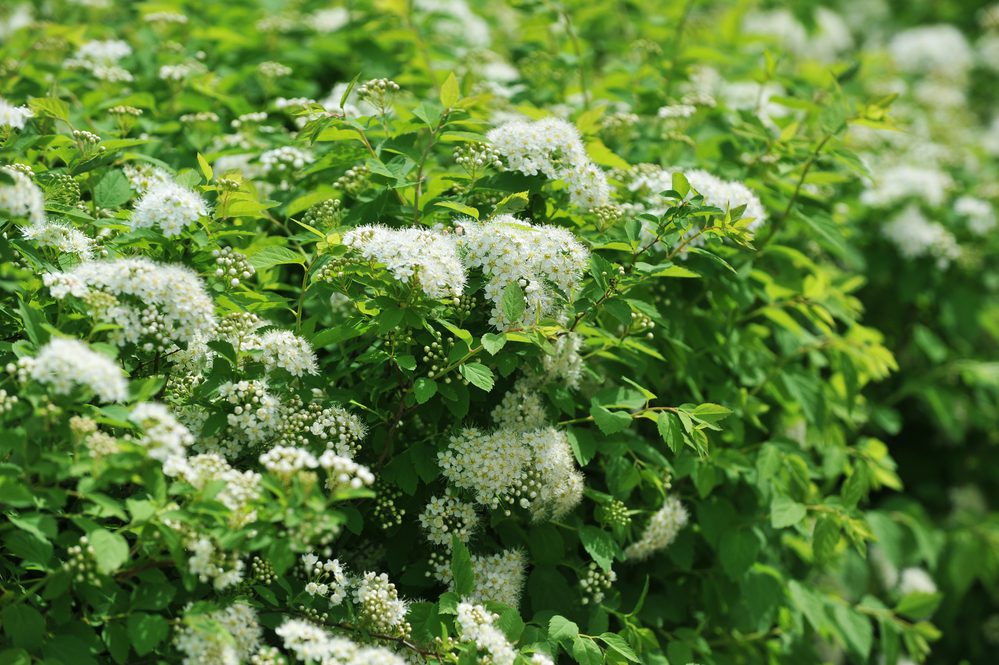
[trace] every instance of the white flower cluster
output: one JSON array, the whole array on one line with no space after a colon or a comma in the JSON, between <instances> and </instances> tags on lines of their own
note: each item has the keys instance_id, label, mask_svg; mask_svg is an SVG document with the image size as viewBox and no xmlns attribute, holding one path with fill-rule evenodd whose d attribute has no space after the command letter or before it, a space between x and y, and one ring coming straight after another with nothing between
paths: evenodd
<instances>
[{"instance_id":1,"label":"white flower cluster","mask_svg":"<svg viewBox=\"0 0 999 665\"><path fill-rule=\"evenodd\" d=\"M561 336L553 343L554 353L543 356L542 361L543 374L548 381L561 383L569 388L577 388L581 379L583 370L583 361L580 351L584 337L574 331Z\"/></svg>"},{"instance_id":2,"label":"white flower cluster","mask_svg":"<svg viewBox=\"0 0 999 665\"><path fill-rule=\"evenodd\" d=\"M405 283L415 281L428 297L436 299L457 297L463 293L466 277L465 269L459 258L455 237L436 230L421 228L393 229L378 225L365 225L347 232L342 242L368 260L383 264L396 279Z\"/></svg>"},{"instance_id":3,"label":"white flower cluster","mask_svg":"<svg viewBox=\"0 0 999 665\"><path fill-rule=\"evenodd\" d=\"M491 130L486 137L506 159L510 169L529 175L543 174L549 179L565 181L573 205L587 209L606 204L609 200L610 191L606 176L588 157L579 132L572 124L557 118L547 118L535 122L513 121Z\"/></svg>"},{"instance_id":4,"label":"white flower cluster","mask_svg":"<svg viewBox=\"0 0 999 665\"><path fill-rule=\"evenodd\" d=\"M260 498L261 475L251 470L240 471L235 469L221 456L211 453L203 453L188 458L172 457L167 460L163 469L165 475L179 477L199 491L203 489L211 483L222 481L225 485L215 498L231 511L230 526L237 528L256 521L258 512L251 506Z\"/></svg>"},{"instance_id":5,"label":"white flower cluster","mask_svg":"<svg viewBox=\"0 0 999 665\"><path fill-rule=\"evenodd\" d=\"M192 574L197 576L201 582L211 581L216 591L221 591L242 582L245 565L235 554L227 555L216 547L210 538L202 536L193 538L187 541L186 546L191 555L188 560L189 569Z\"/></svg>"},{"instance_id":6,"label":"white flower cluster","mask_svg":"<svg viewBox=\"0 0 999 665\"><path fill-rule=\"evenodd\" d=\"M491 416L498 428L519 431L530 431L545 427L548 420L544 404L532 381L520 379L493 410Z\"/></svg>"},{"instance_id":7,"label":"white flower cluster","mask_svg":"<svg viewBox=\"0 0 999 665\"><path fill-rule=\"evenodd\" d=\"M287 177L291 172L299 170L312 163L315 159L311 152L292 146L283 146L264 152L260 155L259 160L265 172L269 174L275 174Z\"/></svg>"},{"instance_id":8,"label":"white flower cluster","mask_svg":"<svg viewBox=\"0 0 999 665\"><path fill-rule=\"evenodd\" d=\"M50 273L43 276L43 281L57 300L70 295L83 299L91 305L91 314L98 319L118 326L109 336L116 345L141 344L147 352L157 348L166 350L178 343L207 338L215 328L214 303L205 290L200 277L181 265L159 264L144 258L129 258L99 262L86 262L67 272Z\"/></svg>"},{"instance_id":9,"label":"white flower cluster","mask_svg":"<svg viewBox=\"0 0 999 665\"><path fill-rule=\"evenodd\" d=\"M436 496L432 497L419 517L419 523L429 541L435 545L450 547L452 543L452 537L457 536L462 543L468 542L479 523L479 518L473 505L449 495L440 497Z\"/></svg>"},{"instance_id":10,"label":"white flower cluster","mask_svg":"<svg viewBox=\"0 0 999 665\"><path fill-rule=\"evenodd\" d=\"M837 56L853 47L854 42L849 27L840 15L826 7L817 7L814 13L814 28L812 35L790 10L783 8L766 11L753 11L747 14L743 22L743 28L746 33L770 36L777 40L784 49L798 56L807 57L826 62L834 60Z\"/></svg>"},{"instance_id":11,"label":"white flower cluster","mask_svg":"<svg viewBox=\"0 0 999 665\"><path fill-rule=\"evenodd\" d=\"M208 614L207 619L221 627L224 633L212 628L199 621L186 621L174 636L174 646L186 656L182 661L183 665L237 665L250 657L261 644L262 632L255 608L242 601L237 601L228 607Z\"/></svg>"},{"instance_id":12,"label":"white flower cluster","mask_svg":"<svg viewBox=\"0 0 999 665\"><path fill-rule=\"evenodd\" d=\"M861 194L860 200L865 205L877 207L886 207L909 198L925 201L929 205L936 207L943 204L949 189L953 186L953 181L948 174L934 167L908 164L899 164L884 169L876 178L875 182Z\"/></svg>"},{"instance_id":13,"label":"white flower cluster","mask_svg":"<svg viewBox=\"0 0 999 665\"><path fill-rule=\"evenodd\" d=\"M315 665L406 665L407 661L386 648L360 645L347 638L335 636L319 626L303 620L287 620L274 631L280 637L285 648L293 654L298 660Z\"/></svg>"},{"instance_id":14,"label":"white flower cluster","mask_svg":"<svg viewBox=\"0 0 999 665\"><path fill-rule=\"evenodd\" d=\"M494 623L500 618L495 614L488 611L484 606L467 602L463 602L458 604L456 621L463 641L474 643L477 649L489 655L484 659L480 658L477 662L487 662L493 665L513 665L516 659L517 654L515 649L504 634Z\"/></svg>"},{"instance_id":15,"label":"white flower cluster","mask_svg":"<svg viewBox=\"0 0 999 665\"><path fill-rule=\"evenodd\" d=\"M84 260L92 260L94 244L93 240L77 229L67 224L49 221L45 221L22 227L21 231L23 236L37 246L52 248L63 254L74 254Z\"/></svg>"},{"instance_id":16,"label":"white flower cluster","mask_svg":"<svg viewBox=\"0 0 999 665\"><path fill-rule=\"evenodd\" d=\"M373 485L375 478L368 468L355 462L348 457L337 455L333 450L326 450L318 459L306 449L290 446L275 446L260 456L259 461L265 468L286 480L302 471L323 468L327 473L326 487L332 491L336 491L349 488L356 489Z\"/></svg>"},{"instance_id":17,"label":"white flower cluster","mask_svg":"<svg viewBox=\"0 0 999 665\"><path fill-rule=\"evenodd\" d=\"M941 224L928 220L917 206L910 204L882 227L882 233L897 249L904 258L911 259L927 256L936 258L937 266L944 269L961 255L961 249L952 233Z\"/></svg>"},{"instance_id":18,"label":"white flower cluster","mask_svg":"<svg viewBox=\"0 0 999 665\"><path fill-rule=\"evenodd\" d=\"M260 380L243 380L236 382L225 382L218 387L218 394L221 399L231 405L231 410L226 416L233 438L232 444L237 447L241 444L258 445L265 442L271 437L278 425L279 401L269 392L265 383Z\"/></svg>"},{"instance_id":19,"label":"white flower cluster","mask_svg":"<svg viewBox=\"0 0 999 665\"><path fill-rule=\"evenodd\" d=\"M962 74L972 66L974 57L972 49L961 31L954 26L946 24L920 26L903 31L894 36L888 46L888 50L896 66L902 71L912 73L931 73L953 76Z\"/></svg>"},{"instance_id":20,"label":"white flower cluster","mask_svg":"<svg viewBox=\"0 0 999 665\"><path fill-rule=\"evenodd\" d=\"M207 214L207 206L199 194L170 180L153 182L143 194L136 204L132 215L131 224L133 229L158 227L165 237L176 236L183 232L185 228Z\"/></svg>"},{"instance_id":21,"label":"white flower cluster","mask_svg":"<svg viewBox=\"0 0 999 665\"><path fill-rule=\"evenodd\" d=\"M64 64L67 68L77 68L89 71L98 79L111 82L128 82L133 80L132 74L117 63L121 60L131 54L132 50L128 43L118 40L93 40L85 43L78 48L73 58L67 60Z\"/></svg>"},{"instance_id":22,"label":"white flower cluster","mask_svg":"<svg viewBox=\"0 0 999 665\"><path fill-rule=\"evenodd\" d=\"M571 298L588 263L589 255L586 249L568 229L547 225L533 225L509 215L500 215L482 224L469 219L461 220L461 232L455 235L467 265L481 269L488 280L484 288L484 294L494 305L489 323L501 329L532 323L541 318L558 314L565 299ZM509 319L502 304L504 290L511 284L517 284L523 291L526 307L520 320L514 321Z\"/></svg>"},{"instance_id":23,"label":"white flower cluster","mask_svg":"<svg viewBox=\"0 0 999 665\"><path fill-rule=\"evenodd\" d=\"M26 106L15 106L0 96L0 128L6 127L14 129L23 129L26 120L34 116L34 112Z\"/></svg>"},{"instance_id":24,"label":"white flower cluster","mask_svg":"<svg viewBox=\"0 0 999 665\"><path fill-rule=\"evenodd\" d=\"M184 459L187 450L194 442L194 438L190 431L162 404L150 402L143 402L136 405L129 416L130 420L139 425L143 431L143 436L136 441L142 446L147 449L149 456L161 462L165 462L170 458Z\"/></svg>"},{"instance_id":25,"label":"white flower cluster","mask_svg":"<svg viewBox=\"0 0 999 665\"><path fill-rule=\"evenodd\" d=\"M123 171L132 189L136 192L141 195L148 191L152 186L173 182L172 177L167 171L159 167L143 163L129 164L123 166Z\"/></svg>"},{"instance_id":26,"label":"white flower cluster","mask_svg":"<svg viewBox=\"0 0 999 665\"><path fill-rule=\"evenodd\" d=\"M479 503L494 510L504 505L506 514L510 514L510 506L515 504L530 511L534 520L556 519L570 512L581 500L584 484L582 475L576 468L566 434L551 427L527 432L502 428L488 434L470 427L451 438L447 449L438 453L438 460L444 476L456 487L471 491Z\"/></svg>"},{"instance_id":27,"label":"white flower cluster","mask_svg":"<svg viewBox=\"0 0 999 665\"><path fill-rule=\"evenodd\" d=\"M310 402L307 406L298 398L292 398L282 403L279 416L280 420L279 433L285 440L304 446L314 442L318 443L339 456L351 458L360 450L360 442L366 435L366 427L362 420L339 405L324 406L319 402Z\"/></svg>"},{"instance_id":28,"label":"white flower cluster","mask_svg":"<svg viewBox=\"0 0 999 665\"><path fill-rule=\"evenodd\" d=\"M283 369L293 376L300 377L306 374L316 374L318 370L316 355L308 341L289 331L279 330L272 330L260 335L256 345L261 351L261 361L268 370Z\"/></svg>"},{"instance_id":29,"label":"white flower cluster","mask_svg":"<svg viewBox=\"0 0 999 665\"><path fill-rule=\"evenodd\" d=\"M20 364L30 378L49 387L54 393L63 395L68 394L77 386L82 386L93 392L103 402L121 402L128 398L128 383L120 367L108 357L93 350L86 344L75 339L53 338L40 349L36 357L32 359L24 358Z\"/></svg>"},{"instance_id":30,"label":"white flower cluster","mask_svg":"<svg viewBox=\"0 0 999 665\"><path fill-rule=\"evenodd\" d=\"M518 608L526 576L526 557L523 551L516 549L510 549L492 555L472 557L472 567L475 580L475 589L468 597L475 602L483 602L492 601Z\"/></svg>"},{"instance_id":31,"label":"white flower cluster","mask_svg":"<svg viewBox=\"0 0 999 665\"><path fill-rule=\"evenodd\" d=\"M368 571L355 580L352 597L354 603L358 605L358 618L369 630L386 635L406 635L411 631L406 619L409 603L399 598L396 588L385 573L378 574Z\"/></svg>"},{"instance_id":32,"label":"white flower cluster","mask_svg":"<svg viewBox=\"0 0 999 665\"><path fill-rule=\"evenodd\" d=\"M326 598L332 606L338 606L346 599L349 589L349 581L347 575L338 559L322 561L315 555L310 553L300 557L308 582L305 587L305 591L311 595Z\"/></svg>"},{"instance_id":33,"label":"white flower cluster","mask_svg":"<svg viewBox=\"0 0 999 665\"><path fill-rule=\"evenodd\" d=\"M728 210L742 206L746 206L741 218L753 220L747 225L748 231L755 232L767 219L767 214L758 197L742 182L725 180L705 171L696 169L683 172L692 188L702 195L706 204L717 207L723 210Z\"/></svg>"},{"instance_id":34,"label":"white flower cluster","mask_svg":"<svg viewBox=\"0 0 999 665\"><path fill-rule=\"evenodd\" d=\"M957 214L966 219L969 230L976 235L983 236L996 227L997 221L995 212L991 204L981 199L970 196L961 196L954 201L954 209Z\"/></svg>"},{"instance_id":35,"label":"white flower cluster","mask_svg":"<svg viewBox=\"0 0 999 665\"><path fill-rule=\"evenodd\" d=\"M3 174L0 178L0 210L13 217L25 217L33 224L42 224L45 220L45 201L43 192L32 180L29 176L20 170L11 166L2 166L0 170ZM4 175L14 180L12 184L4 180Z\"/></svg>"},{"instance_id":36,"label":"white flower cluster","mask_svg":"<svg viewBox=\"0 0 999 665\"><path fill-rule=\"evenodd\" d=\"M917 567L909 567L901 570L898 586L898 591L902 596L912 593L936 593L938 590L937 586L933 579L925 569Z\"/></svg>"},{"instance_id":37,"label":"white flower cluster","mask_svg":"<svg viewBox=\"0 0 999 665\"><path fill-rule=\"evenodd\" d=\"M625 549L625 556L627 560L632 561L644 560L669 546L683 527L687 524L689 517L687 510L677 498L671 496L666 498L661 508L651 516L641 537Z\"/></svg>"}]
</instances>

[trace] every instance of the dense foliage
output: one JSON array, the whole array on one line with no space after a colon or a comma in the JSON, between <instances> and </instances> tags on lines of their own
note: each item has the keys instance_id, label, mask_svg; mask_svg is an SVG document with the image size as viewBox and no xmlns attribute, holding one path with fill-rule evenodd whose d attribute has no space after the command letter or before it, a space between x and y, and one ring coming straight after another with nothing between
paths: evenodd
<instances>
[{"instance_id":1,"label":"dense foliage","mask_svg":"<svg viewBox=\"0 0 999 665\"><path fill-rule=\"evenodd\" d=\"M0 7L0 508L0 665L36 663L583 663L986 662L999 641L999 516L993 511L999 406L999 246L995 243L999 117L990 117L999 70L999 8L858 2L774 9L748 2L387 0L234 2L54 0Z\"/></svg>"}]
</instances>

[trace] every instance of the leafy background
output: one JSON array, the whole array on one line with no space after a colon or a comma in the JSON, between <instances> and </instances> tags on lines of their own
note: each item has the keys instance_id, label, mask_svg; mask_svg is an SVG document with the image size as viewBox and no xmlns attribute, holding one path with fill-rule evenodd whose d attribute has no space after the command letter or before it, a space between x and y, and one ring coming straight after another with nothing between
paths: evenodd
<instances>
[{"instance_id":1,"label":"leafy background","mask_svg":"<svg viewBox=\"0 0 999 665\"><path fill-rule=\"evenodd\" d=\"M373 489L325 493L265 474L256 523L234 528L216 485L197 489L171 478L127 437L141 434L128 415L135 403L156 398L176 410L207 408L206 437L225 427L219 385L264 376L258 357L221 343L193 393L179 389L190 372L138 346L117 347L82 305L54 300L40 275L73 268L78 259L21 237L22 219L6 218L0 249L0 361L34 356L50 337L74 336L115 357L131 380L127 405L101 405L88 394L60 395L9 374L0 386L18 400L1 412L2 663L181 662L174 637L203 618L237 600L256 608L270 645L283 618L327 612L325 625L360 642L388 645L417 661L472 662L485 657L454 626L457 601L478 588L471 557L516 548L526 553L527 575L519 607L491 606L525 663L535 652L578 663L987 662L996 649L999 522L994 511L999 375L999 278L995 234L973 235L953 206L962 193L996 201L996 156L988 140L997 72L987 44L997 34L986 4L959 2L827 3L841 18L850 42L823 41L827 27L816 4L707 1L448 3L361 0L347 4L343 25L322 27L317 2L50 2L4 6L0 95L35 112L27 126L4 136L3 162L29 165L46 195L46 214L96 239L101 257L141 257L187 265L206 280L219 317L249 311L308 340L319 357L317 376L270 376L273 394L342 405L369 429L357 456L379 479ZM492 410L515 384L555 357L569 332L580 337L584 371L578 386L544 372L534 380L549 422L566 433L586 482L585 499L568 516L538 523L520 512L485 511L479 534L447 556L452 588L427 577L435 549L422 535L416 516L444 487L437 456L460 426L492 427ZM503 213L572 230L591 253L585 274L564 315L507 332L495 330L476 274L459 304L432 299L347 250L343 236L359 224L452 227L463 215L485 220ZM512 114L567 117L581 131L589 158L612 180L618 211L601 214L574 206L561 183L490 166L471 174L455 160L455 148L477 143ZM352 614L307 594L297 558L313 547L326 547L352 570L386 572L410 604L407 636L383 636ZM212 211L177 238L129 225L138 193L123 168L155 164L204 196ZM640 164L707 171L748 184L769 215L754 237L735 212L715 209L690 194L688 178L676 177L663 197L626 187ZM888 51L894 34L939 21L956 25L977 51L961 75L911 71ZM882 232L887 222L913 202L955 237L962 254L944 267L930 257L904 257ZM893 163L925 164L927 143L947 154L938 162L953 183L940 202L916 191L876 206L863 197ZM221 593L192 574L178 521L247 563L246 581ZM667 496L680 498L691 518L668 548L643 562L626 561L623 553ZM87 39L126 39L131 82L104 81L64 63ZM335 112L359 99L359 85L383 76L400 85L386 114ZM92 459L69 421L86 415L121 443L119 453ZM235 287L215 278L215 251L224 246L243 254L255 273ZM315 160L283 171L260 168L262 153L284 145L310 151ZM593 564L617 575L602 601L586 603L579 583ZM65 567L84 534L95 550L90 581L79 582ZM657 112L697 93L714 96L686 118L660 118ZM913 567L927 571L934 588L907 589L893 580ZM683 233L709 221L704 245L686 245ZM267 119L242 130L231 121L260 110ZM666 212L644 220L635 210L652 199ZM182 80L163 80L161 66L187 65ZM143 20L155 12L180 12L185 23ZM108 111L123 104L143 111L135 120ZM956 88L965 101L951 106L934 102ZM618 501L627 508L630 526L609 516ZM514 289L502 306L519 315L521 296ZM704 67L718 72L718 85L704 87ZM445 349L437 360L423 357L434 342ZM95 146L73 130L99 135Z\"/></svg>"}]
</instances>

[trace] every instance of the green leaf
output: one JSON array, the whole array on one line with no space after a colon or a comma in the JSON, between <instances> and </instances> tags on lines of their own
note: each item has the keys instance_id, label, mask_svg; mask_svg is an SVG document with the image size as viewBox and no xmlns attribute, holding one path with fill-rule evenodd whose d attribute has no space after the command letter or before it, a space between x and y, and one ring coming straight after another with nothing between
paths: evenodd
<instances>
[{"instance_id":1,"label":"green leaf","mask_svg":"<svg viewBox=\"0 0 999 665\"><path fill-rule=\"evenodd\" d=\"M37 114L41 116L53 118L64 121L68 124L70 121L69 117L70 107L66 102L60 99L51 97L45 98L32 98L29 102L29 107Z\"/></svg>"},{"instance_id":2,"label":"green leaf","mask_svg":"<svg viewBox=\"0 0 999 665\"><path fill-rule=\"evenodd\" d=\"M805 517L807 510L805 506L786 496L781 495L776 497L771 504L771 523L774 528L785 528L798 523Z\"/></svg>"},{"instance_id":3,"label":"green leaf","mask_svg":"<svg viewBox=\"0 0 999 665\"><path fill-rule=\"evenodd\" d=\"M629 412L619 411L611 411L605 407L600 405L593 405L590 410L590 413L601 432L607 435L613 434L629 428L632 422L632 417Z\"/></svg>"},{"instance_id":4,"label":"green leaf","mask_svg":"<svg viewBox=\"0 0 999 665\"><path fill-rule=\"evenodd\" d=\"M125 203L130 199L132 192L129 182L122 172L116 168L107 171L94 188L94 199L98 206L105 208L115 208Z\"/></svg>"},{"instance_id":5,"label":"green leaf","mask_svg":"<svg viewBox=\"0 0 999 665\"><path fill-rule=\"evenodd\" d=\"M437 383L433 380L425 377L421 377L414 382L414 393L417 403L424 404L436 394L438 389Z\"/></svg>"},{"instance_id":6,"label":"green leaf","mask_svg":"<svg viewBox=\"0 0 999 665\"><path fill-rule=\"evenodd\" d=\"M211 166L200 152L196 154L199 167L206 181L211 181L213 177L213 170Z\"/></svg>"},{"instance_id":7,"label":"green leaf","mask_svg":"<svg viewBox=\"0 0 999 665\"><path fill-rule=\"evenodd\" d=\"M579 532L579 537L584 548L598 565L605 571L609 571L615 558L620 554L620 549L609 533L593 525L584 525Z\"/></svg>"},{"instance_id":8,"label":"green leaf","mask_svg":"<svg viewBox=\"0 0 999 665\"><path fill-rule=\"evenodd\" d=\"M127 621L127 632L131 643L139 657L150 653L168 636L170 628L168 621L163 617L157 614L150 614L138 612L129 615Z\"/></svg>"},{"instance_id":9,"label":"green leaf","mask_svg":"<svg viewBox=\"0 0 999 665\"><path fill-rule=\"evenodd\" d=\"M932 615L939 605L943 597L941 593L919 591L915 591L907 594L901 598L895 608L895 612L910 619L917 620L924 619Z\"/></svg>"},{"instance_id":10,"label":"green leaf","mask_svg":"<svg viewBox=\"0 0 999 665\"><path fill-rule=\"evenodd\" d=\"M486 392L490 392L494 385L494 377L490 368L480 363L467 363L459 367L459 373L470 383Z\"/></svg>"},{"instance_id":11,"label":"green leaf","mask_svg":"<svg viewBox=\"0 0 999 665\"><path fill-rule=\"evenodd\" d=\"M812 538L812 546L815 559L820 562L829 562L833 557L840 538L840 529L836 519L828 515L824 515L816 521Z\"/></svg>"},{"instance_id":12,"label":"green leaf","mask_svg":"<svg viewBox=\"0 0 999 665\"><path fill-rule=\"evenodd\" d=\"M722 566L728 576L734 580L738 580L742 578L756 559L760 548L759 540L751 530L743 528L744 529L729 529L723 533L720 542L719 552Z\"/></svg>"},{"instance_id":13,"label":"green leaf","mask_svg":"<svg viewBox=\"0 0 999 665\"><path fill-rule=\"evenodd\" d=\"M613 652L623 657L629 661L637 663L641 662L638 656L633 649L624 638L614 633L605 632L598 637L608 646L609 651Z\"/></svg>"},{"instance_id":14,"label":"green leaf","mask_svg":"<svg viewBox=\"0 0 999 665\"><path fill-rule=\"evenodd\" d=\"M660 434L666 444L674 454L678 454L684 445L684 440L680 422L678 416L668 411L661 411L657 418L657 427Z\"/></svg>"},{"instance_id":15,"label":"green leaf","mask_svg":"<svg viewBox=\"0 0 999 665\"><path fill-rule=\"evenodd\" d=\"M88 533L88 538L95 551L95 558L98 570L104 574L109 574L118 570L129 559L129 551L127 542L124 537L119 534L111 532L105 529L98 529Z\"/></svg>"},{"instance_id":16,"label":"green leaf","mask_svg":"<svg viewBox=\"0 0 999 665\"><path fill-rule=\"evenodd\" d=\"M603 655L597 644L590 637L577 636L573 642L571 653L576 662L582 665L602 665L604 661Z\"/></svg>"},{"instance_id":17,"label":"green leaf","mask_svg":"<svg viewBox=\"0 0 999 665\"><path fill-rule=\"evenodd\" d=\"M478 220L479 218L479 212L476 208L460 203L452 201L437 201L434 205L445 208L450 209Z\"/></svg>"},{"instance_id":18,"label":"green leaf","mask_svg":"<svg viewBox=\"0 0 999 665\"><path fill-rule=\"evenodd\" d=\"M505 346L507 339L505 333L500 333L496 334L492 333L486 333L482 335L481 340L482 347L491 355L495 355Z\"/></svg>"},{"instance_id":19,"label":"green leaf","mask_svg":"<svg viewBox=\"0 0 999 665\"><path fill-rule=\"evenodd\" d=\"M524 191L510 194L505 197L494 206L491 216L495 216L503 214L512 214L520 211L524 209L528 206L529 202L528 192Z\"/></svg>"},{"instance_id":20,"label":"green leaf","mask_svg":"<svg viewBox=\"0 0 999 665\"><path fill-rule=\"evenodd\" d=\"M2 619L3 629L14 646L31 650L35 649L41 645L45 627L45 620L39 612L25 602L14 604L6 606L0 614Z\"/></svg>"},{"instance_id":21,"label":"green leaf","mask_svg":"<svg viewBox=\"0 0 999 665\"><path fill-rule=\"evenodd\" d=\"M351 80L344 91L341 97L339 102L339 106L341 109L345 108L346 103L352 91L355 86L361 75L361 72L358 72Z\"/></svg>"},{"instance_id":22,"label":"green leaf","mask_svg":"<svg viewBox=\"0 0 999 665\"><path fill-rule=\"evenodd\" d=\"M695 407L691 413L694 418L712 424L720 421L728 417L732 412L726 407L712 403L704 403Z\"/></svg>"},{"instance_id":23,"label":"green leaf","mask_svg":"<svg viewBox=\"0 0 999 665\"><path fill-rule=\"evenodd\" d=\"M856 656L856 662L866 662L873 643L873 630L870 618L846 605L836 604L833 609L833 616L845 640L848 650Z\"/></svg>"},{"instance_id":24,"label":"green leaf","mask_svg":"<svg viewBox=\"0 0 999 665\"><path fill-rule=\"evenodd\" d=\"M579 629L577 624L559 615L555 615L549 620L548 633L550 639L560 642L574 641L579 634Z\"/></svg>"},{"instance_id":25,"label":"green leaf","mask_svg":"<svg viewBox=\"0 0 999 665\"><path fill-rule=\"evenodd\" d=\"M454 585L454 591L460 596L466 596L472 593L475 588L475 579L471 561L471 557L467 547L457 536L452 536L452 550L451 569Z\"/></svg>"},{"instance_id":26,"label":"green leaf","mask_svg":"<svg viewBox=\"0 0 999 665\"><path fill-rule=\"evenodd\" d=\"M690 190L690 185L687 179L683 173L679 171L675 171L672 175L672 189L678 193L681 198L685 198Z\"/></svg>"},{"instance_id":27,"label":"green leaf","mask_svg":"<svg viewBox=\"0 0 999 665\"><path fill-rule=\"evenodd\" d=\"M523 291L519 285L512 281L504 288L501 301L502 310L509 321L516 322L520 320L526 308L526 303Z\"/></svg>"},{"instance_id":28,"label":"green leaf","mask_svg":"<svg viewBox=\"0 0 999 665\"><path fill-rule=\"evenodd\" d=\"M266 246L248 254L248 258L251 265L258 270L268 269L277 265L290 264L304 265L304 257L300 254L288 248L280 246Z\"/></svg>"},{"instance_id":29,"label":"green leaf","mask_svg":"<svg viewBox=\"0 0 999 665\"><path fill-rule=\"evenodd\" d=\"M460 97L460 91L458 82L454 72L450 73L441 86L440 95L440 102L445 109L449 109L453 107Z\"/></svg>"}]
</instances>

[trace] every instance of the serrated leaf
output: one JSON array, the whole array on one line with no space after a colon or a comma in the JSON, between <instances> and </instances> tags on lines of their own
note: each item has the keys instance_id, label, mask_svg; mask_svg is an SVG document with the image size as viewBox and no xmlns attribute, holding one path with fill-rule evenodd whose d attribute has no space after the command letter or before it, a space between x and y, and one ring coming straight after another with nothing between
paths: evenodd
<instances>
[{"instance_id":1,"label":"serrated leaf","mask_svg":"<svg viewBox=\"0 0 999 665\"><path fill-rule=\"evenodd\" d=\"M127 631L131 644L139 656L143 656L152 652L166 637L169 633L170 627L166 619L159 615L137 612L129 615L127 621Z\"/></svg>"},{"instance_id":2,"label":"serrated leaf","mask_svg":"<svg viewBox=\"0 0 999 665\"><path fill-rule=\"evenodd\" d=\"M609 650L623 657L628 661L637 663L641 662L634 650L623 637L614 633L605 632L598 637L607 645Z\"/></svg>"},{"instance_id":3,"label":"serrated leaf","mask_svg":"<svg viewBox=\"0 0 999 665\"><path fill-rule=\"evenodd\" d=\"M115 572L128 560L129 554L128 544L124 537L119 534L111 532L105 529L97 529L88 534L89 544L94 548L98 571L104 574L109 574Z\"/></svg>"},{"instance_id":4,"label":"serrated leaf","mask_svg":"<svg viewBox=\"0 0 999 665\"><path fill-rule=\"evenodd\" d=\"M421 377L414 382L414 393L417 403L424 404L436 394L438 389L437 383L433 380L425 377Z\"/></svg>"},{"instance_id":5,"label":"serrated leaf","mask_svg":"<svg viewBox=\"0 0 999 665\"><path fill-rule=\"evenodd\" d=\"M440 95L440 102L445 109L449 109L453 107L460 97L460 88L455 74L451 72L441 86Z\"/></svg>"},{"instance_id":6,"label":"serrated leaf","mask_svg":"<svg viewBox=\"0 0 999 665\"><path fill-rule=\"evenodd\" d=\"M601 432L607 435L613 434L629 428L632 422L632 417L629 412L619 411L611 411L605 407L600 405L593 405L590 410L590 413Z\"/></svg>"},{"instance_id":7,"label":"serrated leaf","mask_svg":"<svg viewBox=\"0 0 999 665\"><path fill-rule=\"evenodd\" d=\"M132 195L132 191L128 180L120 170L113 169L106 172L94 188L94 199L98 206L105 208L115 208L127 202Z\"/></svg>"},{"instance_id":8,"label":"serrated leaf","mask_svg":"<svg viewBox=\"0 0 999 665\"><path fill-rule=\"evenodd\" d=\"M437 201L434 205L452 210L468 216L478 220L479 218L479 212L476 208L460 203L452 201Z\"/></svg>"},{"instance_id":9,"label":"serrated leaf","mask_svg":"<svg viewBox=\"0 0 999 665\"><path fill-rule=\"evenodd\" d=\"M526 308L526 303L523 291L518 284L512 282L504 288L501 301L502 310L509 321L515 322L520 320Z\"/></svg>"},{"instance_id":10,"label":"serrated leaf","mask_svg":"<svg viewBox=\"0 0 999 665\"><path fill-rule=\"evenodd\" d=\"M486 392L490 392L494 385L494 377L490 368L480 363L467 363L459 367L459 373L470 383Z\"/></svg>"},{"instance_id":11,"label":"serrated leaf","mask_svg":"<svg viewBox=\"0 0 999 665\"><path fill-rule=\"evenodd\" d=\"M840 536L840 529L836 519L828 515L824 515L816 521L812 537L812 546L815 559L820 562L826 562L831 560L834 555Z\"/></svg>"},{"instance_id":12,"label":"serrated leaf","mask_svg":"<svg viewBox=\"0 0 999 665\"><path fill-rule=\"evenodd\" d=\"M584 525L579 532L579 537L584 548L598 565L605 571L610 570L613 562L620 552L619 547L610 534L593 525Z\"/></svg>"},{"instance_id":13,"label":"serrated leaf","mask_svg":"<svg viewBox=\"0 0 999 665\"><path fill-rule=\"evenodd\" d=\"M482 335L481 340L482 347L491 355L495 355L505 346L507 339L504 333L500 333L496 334L492 333L486 333Z\"/></svg>"},{"instance_id":14,"label":"serrated leaf","mask_svg":"<svg viewBox=\"0 0 999 665\"><path fill-rule=\"evenodd\" d=\"M457 536L452 536L452 547L451 570L453 579L454 591L460 596L466 596L472 593L475 588L475 579L471 561L471 557L467 547Z\"/></svg>"},{"instance_id":15,"label":"serrated leaf","mask_svg":"<svg viewBox=\"0 0 999 665\"><path fill-rule=\"evenodd\" d=\"M657 420L657 427L660 434L664 441L675 455L681 451L684 445L684 440L680 422L678 416L670 412L664 411L659 413Z\"/></svg>"},{"instance_id":16,"label":"serrated leaf","mask_svg":"<svg viewBox=\"0 0 999 665\"><path fill-rule=\"evenodd\" d=\"M771 523L774 528L785 528L798 523L804 518L807 513L806 507L790 498L782 495L783 496L777 496L771 504Z\"/></svg>"},{"instance_id":17,"label":"serrated leaf","mask_svg":"<svg viewBox=\"0 0 999 665\"><path fill-rule=\"evenodd\" d=\"M579 629L577 624L559 615L555 615L549 620L548 633L549 638L559 642L574 640L579 634Z\"/></svg>"}]
</instances>

